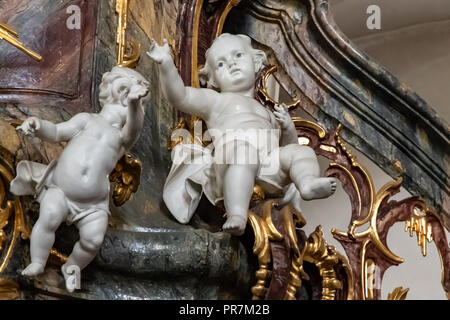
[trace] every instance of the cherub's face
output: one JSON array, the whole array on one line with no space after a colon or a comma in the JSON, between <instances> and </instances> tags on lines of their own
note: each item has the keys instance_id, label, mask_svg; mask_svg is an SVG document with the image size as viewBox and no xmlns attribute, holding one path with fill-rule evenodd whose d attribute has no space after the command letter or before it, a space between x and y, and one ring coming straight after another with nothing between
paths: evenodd
<instances>
[{"instance_id":1,"label":"cherub's face","mask_svg":"<svg viewBox=\"0 0 450 320\"><path fill-rule=\"evenodd\" d=\"M209 51L208 58L208 64L210 65L215 81L221 92L241 92L253 88L255 81L255 67L252 54L246 47L241 39L232 37L227 37L227 38L216 41Z\"/></svg>"}]
</instances>

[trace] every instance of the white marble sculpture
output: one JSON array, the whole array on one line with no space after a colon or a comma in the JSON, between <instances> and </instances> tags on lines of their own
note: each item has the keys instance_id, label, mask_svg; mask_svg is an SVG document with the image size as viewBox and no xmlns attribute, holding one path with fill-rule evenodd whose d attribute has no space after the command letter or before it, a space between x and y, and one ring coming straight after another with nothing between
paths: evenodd
<instances>
[{"instance_id":1,"label":"white marble sculpture","mask_svg":"<svg viewBox=\"0 0 450 320\"><path fill-rule=\"evenodd\" d=\"M264 65L267 56L263 51L252 48L250 38L244 35L223 34L216 39L206 54L206 65L200 72L201 81L209 88L194 88L185 86L173 62L167 41L160 47L154 40L148 54L159 66L162 89L170 103L179 110L199 117L205 121L214 145L214 152L199 145L177 145L178 150L185 148L185 152L175 152L174 164L166 181L164 192L164 200L169 210L180 223L189 223L203 192L213 204L223 199L228 218L222 229L235 235L241 235L245 230L249 205L255 182L262 186L265 192L271 194L281 193L299 210L300 195L305 200L325 198L333 194L336 188L336 179L320 177L319 166L315 152L309 147L299 145L297 133L291 117L284 106L277 106L273 113L262 106L254 97L256 75ZM260 132L264 132L267 139L255 139ZM193 158L202 158L203 162L185 161ZM219 163L217 155L219 150L224 161ZM275 167L275 170L263 170L264 166ZM209 153L212 160L206 161ZM266 142L276 140L276 144Z\"/></svg>"},{"instance_id":2,"label":"white marble sculpture","mask_svg":"<svg viewBox=\"0 0 450 320\"><path fill-rule=\"evenodd\" d=\"M32 231L30 243L31 264L21 273L25 276L35 276L43 273L49 254L55 240L55 232L61 223L65 221L69 224L75 224L79 230L80 238L61 270L67 281L67 267L75 266L82 270L94 259L102 243L108 226L110 183L108 177L118 161L136 142L143 126L144 112L142 101L149 91L149 83L137 72L127 68L114 67L112 71L104 74L100 89L99 99L102 109L99 114L81 113L76 115L68 121L57 124L33 117L26 119L18 129L26 135L33 135L49 142L68 142L59 159L51 162L48 166L28 161L21 161L17 167L17 177L11 182L10 191L17 196L34 195L40 203L40 213Z\"/></svg>"}]
</instances>

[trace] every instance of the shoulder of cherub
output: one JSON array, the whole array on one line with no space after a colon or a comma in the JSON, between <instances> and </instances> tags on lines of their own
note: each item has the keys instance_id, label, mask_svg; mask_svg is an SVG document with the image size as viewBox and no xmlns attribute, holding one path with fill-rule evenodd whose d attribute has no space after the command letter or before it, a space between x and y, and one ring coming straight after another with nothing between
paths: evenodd
<instances>
[{"instance_id":1,"label":"shoulder of cherub","mask_svg":"<svg viewBox=\"0 0 450 320\"><path fill-rule=\"evenodd\" d=\"M98 114L83 112L75 115L70 119L71 122L75 122L79 125L81 126L85 125Z\"/></svg>"},{"instance_id":2,"label":"shoulder of cherub","mask_svg":"<svg viewBox=\"0 0 450 320\"><path fill-rule=\"evenodd\" d=\"M83 113L79 113L73 116L72 119L76 119L74 118L81 119L88 119L93 118L91 117L98 115L94 113L82 112Z\"/></svg>"}]
</instances>

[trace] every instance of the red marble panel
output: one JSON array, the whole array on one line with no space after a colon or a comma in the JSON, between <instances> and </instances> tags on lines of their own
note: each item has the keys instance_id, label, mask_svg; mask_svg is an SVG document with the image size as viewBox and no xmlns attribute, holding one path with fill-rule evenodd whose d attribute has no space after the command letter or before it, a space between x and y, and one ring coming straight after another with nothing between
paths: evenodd
<instances>
[{"instance_id":1,"label":"red marble panel","mask_svg":"<svg viewBox=\"0 0 450 320\"><path fill-rule=\"evenodd\" d=\"M92 81L93 55L96 24L96 11L97 1L79 0L64 0L60 1L40 0L10 0L0 2L0 22L16 30L20 36L19 40L27 47L39 53L43 58L42 62L37 62L5 41L0 41L0 102L12 102L30 104L36 104L43 103L52 105L63 101L68 102L63 106L73 113L82 110L89 110L91 106L90 96ZM77 6L80 11L80 28L70 29L67 25L67 21L75 12L67 9L71 6Z\"/></svg>"}]
</instances>

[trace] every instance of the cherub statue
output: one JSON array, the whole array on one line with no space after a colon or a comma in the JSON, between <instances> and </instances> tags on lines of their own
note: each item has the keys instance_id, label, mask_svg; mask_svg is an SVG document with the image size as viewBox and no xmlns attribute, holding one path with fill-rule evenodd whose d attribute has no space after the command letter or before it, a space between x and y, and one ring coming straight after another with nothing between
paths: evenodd
<instances>
[{"instance_id":1,"label":"cherub statue","mask_svg":"<svg viewBox=\"0 0 450 320\"><path fill-rule=\"evenodd\" d=\"M333 194L336 188L337 181L333 178L320 177L320 170L316 155L312 148L298 145L298 136L291 118L284 105L276 106L273 113L261 105L254 97L256 75L263 67L266 60L265 53L252 47L250 38L244 35L221 34L206 53L206 64L200 72L200 79L208 88L196 88L185 86L173 62L167 39L161 47L153 40L150 50L147 54L159 65L162 90L169 101L174 107L184 112L200 117L205 121L214 145L214 160L205 162L201 165L178 161L174 163L165 184L164 199L168 208L179 222L186 223L191 219L203 192L213 204L223 199L228 219L223 226L223 230L235 235L241 235L245 231L249 206L254 186L256 182L269 194L281 193L290 198L295 208L299 210L300 195L304 200L326 198ZM199 146L191 146L182 145L178 147L190 149L182 158L203 157L207 150L199 150ZM267 137L256 139L262 131ZM276 170L262 170L268 166ZM218 153L225 161L219 162ZM268 142L275 140L276 144Z\"/></svg>"},{"instance_id":2,"label":"cherub statue","mask_svg":"<svg viewBox=\"0 0 450 320\"><path fill-rule=\"evenodd\" d=\"M32 231L30 245L31 263L23 270L22 275L31 277L42 273L55 240L55 232L61 223L65 221L69 224L75 224L79 231L80 237L68 259L61 269L66 281L68 276L67 270L68 266L76 266L82 271L95 257L103 241L108 226L110 185L108 177L118 161L136 142L143 126L144 112L142 101L149 91L149 84L142 75L132 69L116 67L104 74L100 88L99 99L102 109L99 114L81 113L77 114L68 121L57 124L33 117L26 119L18 129L26 135L32 135L51 142L68 142L58 160L53 160L48 166L28 161L20 161L17 167L17 177L11 182L10 191L17 196L34 195L40 203L40 213Z\"/></svg>"}]
</instances>

